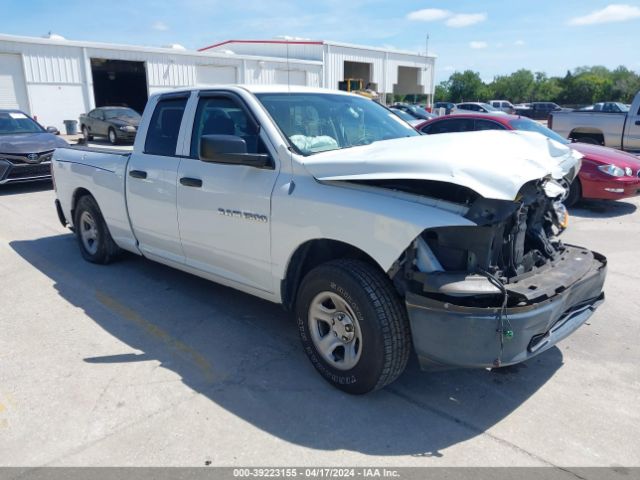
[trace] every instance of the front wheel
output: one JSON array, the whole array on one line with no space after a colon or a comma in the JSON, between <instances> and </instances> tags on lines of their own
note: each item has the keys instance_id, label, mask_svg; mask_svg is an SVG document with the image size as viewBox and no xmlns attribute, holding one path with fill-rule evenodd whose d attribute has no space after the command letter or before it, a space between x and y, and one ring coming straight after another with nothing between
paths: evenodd
<instances>
[{"instance_id":1,"label":"front wheel","mask_svg":"<svg viewBox=\"0 0 640 480\"><path fill-rule=\"evenodd\" d=\"M109 142L113 145L115 145L118 143L118 139L115 130L112 128L110 128L108 132L108 138Z\"/></svg>"},{"instance_id":2,"label":"front wheel","mask_svg":"<svg viewBox=\"0 0 640 480\"><path fill-rule=\"evenodd\" d=\"M396 379L405 369L411 349L410 329L405 307L389 279L375 267L362 261L345 259L329 262L316 268L306 275L299 290L296 303L296 313L299 332L305 352L318 372L330 383L343 391L354 394L362 394L384 387Z\"/></svg>"},{"instance_id":3,"label":"front wheel","mask_svg":"<svg viewBox=\"0 0 640 480\"><path fill-rule=\"evenodd\" d=\"M582 191L581 184L579 178L575 178L571 184L569 190L567 197L564 202L566 207L572 207L581 200L582 196Z\"/></svg>"},{"instance_id":4,"label":"front wheel","mask_svg":"<svg viewBox=\"0 0 640 480\"><path fill-rule=\"evenodd\" d=\"M112 238L98 206L94 198L88 194L79 199L75 209L75 215L74 224L76 237L80 248L81 253L84 259L92 263L105 264L111 263L119 254L121 250L115 243Z\"/></svg>"}]
</instances>

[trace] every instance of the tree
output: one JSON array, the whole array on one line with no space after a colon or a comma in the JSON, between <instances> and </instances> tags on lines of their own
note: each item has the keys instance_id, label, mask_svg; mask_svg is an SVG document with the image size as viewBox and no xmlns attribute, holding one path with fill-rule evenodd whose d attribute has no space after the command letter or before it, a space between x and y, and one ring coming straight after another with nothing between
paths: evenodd
<instances>
[{"instance_id":1,"label":"tree","mask_svg":"<svg viewBox=\"0 0 640 480\"><path fill-rule=\"evenodd\" d=\"M564 77L549 77L543 72L532 72L526 69L521 69L508 75L496 76L491 83L485 84L478 73L468 70L452 74L448 81L442 82L436 87L436 99L440 101L447 100L453 102L487 100L491 98L510 100L515 103L526 101L552 101L560 104L578 106L607 101L617 101L629 103L640 89L640 75L621 65L612 71L603 66L583 66L567 72Z\"/></svg>"},{"instance_id":2,"label":"tree","mask_svg":"<svg viewBox=\"0 0 640 480\"><path fill-rule=\"evenodd\" d=\"M441 82L435 87L434 100L442 102L450 101L449 83L450 82L446 81Z\"/></svg>"},{"instance_id":3,"label":"tree","mask_svg":"<svg viewBox=\"0 0 640 480\"><path fill-rule=\"evenodd\" d=\"M450 76L449 83L449 98L451 102L476 101L482 98L486 91L484 83L480 77L479 73L469 70L462 72L455 72Z\"/></svg>"}]
</instances>

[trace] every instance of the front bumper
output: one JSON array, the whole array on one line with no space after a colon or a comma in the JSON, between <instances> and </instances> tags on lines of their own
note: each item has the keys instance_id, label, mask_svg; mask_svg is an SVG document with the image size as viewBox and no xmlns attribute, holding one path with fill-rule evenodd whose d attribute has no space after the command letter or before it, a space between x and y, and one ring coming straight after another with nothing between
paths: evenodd
<instances>
[{"instance_id":1,"label":"front bumper","mask_svg":"<svg viewBox=\"0 0 640 480\"><path fill-rule=\"evenodd\" d=\"M131 132L127 132L119 130L116 130L116 135L117 139L121 141L134 142L135 139L137 134L137 131Z\"/></svg>"},{"instance_id":2,"label":"front bumper","mask_svg":"<svg viewBox=\"0 0 640 480\"><path fill-rule=\"evenodd\" d=\"M601 199L614 200L633 197L640 194L640 178L634 177L622 177L615 179L609 177L601 179L594 176L591 178L580 178L582 186L582 193L584 198L591 199Z\"/></svg>"},{"instance_id":3,"label":"front bumper","mask_svg":"<svg viewBox=\"0 0 640 480\"><path fill-rule=\"evenodd\" d=\"M14 163L0 159L0 183L1 184L47 180L51 179L51 162L49 161L34 164L22 163Z\"/></svg>"},{"instance_id":4,"label":"front bumper","mask_svg":"<svg viewBox=\"0 0 640 480\"><path fill-rule=\"evenodd\" d=\"M465 307L437 300L415 293L407 292L406 301L415 349L423 369L454 367L484 368L516 364L538 355L568 336L584 323L604 300L603 286L606 273L606 257L591 251L593 257L590 266L582 277L550 298L530 305L508 308L503 319L508 318L508 325L513 334L510 338L503 337L501 342L502 331L500 327L499 308ZM558 272L539 274L551 277Z\"/></svg>"}]
</instances>

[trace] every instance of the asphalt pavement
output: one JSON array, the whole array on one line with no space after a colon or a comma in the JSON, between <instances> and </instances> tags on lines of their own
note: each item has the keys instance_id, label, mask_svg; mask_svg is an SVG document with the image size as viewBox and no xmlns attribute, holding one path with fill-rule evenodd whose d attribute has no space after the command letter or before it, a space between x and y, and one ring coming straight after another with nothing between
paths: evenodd
<instances>
[{"instance_id":1,"label":"asphalt pavement","mask_svg":"<svg viewBox=\"0 0 640 480\"><path fill-rule=\"evenodd\" d=\"M117 466L303 466L630 466L640 466L640 369L639 328L640 242L640 199L617 202L591 202L573 210L564 240L602 252L610 259L605 303L587 323L557 347L521 365L498 370L462 370L431 373L420 372L414 357L402 378L384 390L360 397L346 395L329 386L314 370L302 351L292 317L275 305L132 255L106 267L83 262L72 234L57 222L50 184L4 186L0 191L0 466L82 465Z\"/></svg>"}]
</instances>

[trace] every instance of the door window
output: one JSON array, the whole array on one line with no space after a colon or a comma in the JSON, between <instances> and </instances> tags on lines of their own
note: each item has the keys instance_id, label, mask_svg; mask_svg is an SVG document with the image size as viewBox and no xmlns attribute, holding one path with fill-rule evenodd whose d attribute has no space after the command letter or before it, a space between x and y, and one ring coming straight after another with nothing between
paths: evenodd
<instances>
[{"instance_id":1,"label":"door window","mask_svg":"<svg viewBox=\"0 0 640 480\"><path fill-rule=\"evenodd\" d=\"M429 130L427 131L423 130L424 133L435 134L461 132L473 131L473 119L458 118L460 119L455 119L439 121L429 125Z\"/></svg>"},{"instance_id":2,"label":"door window","mask_svg":"<svg viewBox=\"0 0 640 480\"><path fill-rule=\"evenodd\" d=\"M152 116L149 127L145 144L145 154L167 156L175 156L179 132L182 119L188 98L173 98L159 101Z\"/></svg>"},{"instance_id":3,"label":"door window","mask_svg":"<svg viewBox=\"0 0 640 480\"><path fill-rule=\"evenodd\" d=\"M247 148L247 153L255 154L262 153L268 153L262 141L259 137L259 130L255 123L238 103L229 97L213 97L201 99L197 108L191 142L190 157L199 158L199 150L200 140L203 135L229 135L241 137L245 141Z\"/></svg>"},{"instance_id":4,"label":"door window","mask_svg":"<svg viewBox=\"0 0 640 480\"><path fill-rule=\"evenodd\" d=\"M476 120L475 121L475 130L504 130L504 127L501 125L499 123L487 120L482 120L478 119Z\"/></svg>"}]
</instances>

